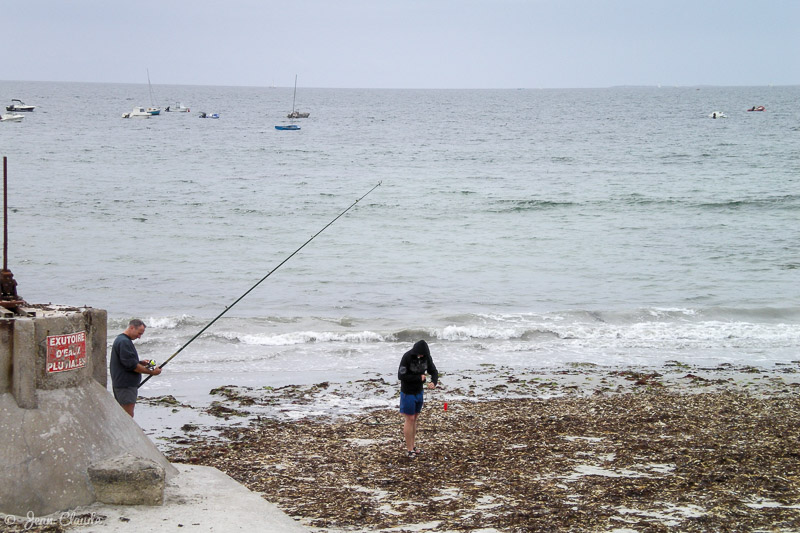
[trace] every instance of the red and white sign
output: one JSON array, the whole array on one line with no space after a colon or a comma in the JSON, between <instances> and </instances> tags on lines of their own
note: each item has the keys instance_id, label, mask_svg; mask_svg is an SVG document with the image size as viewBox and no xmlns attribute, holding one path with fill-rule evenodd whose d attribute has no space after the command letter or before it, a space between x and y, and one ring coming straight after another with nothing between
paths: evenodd
<instances>
[{"instance_id":1,"label":"red and white sign","mask_svg":"<svg viewBox=\"0 0 800 533\"><path fill-rule=\"evenodd\" d=\"M47 351L47 373L53 373L78 369L86 366L86 331L76 332L77 333L49 336L46 339Z\"/></svg>"}]
</instances>

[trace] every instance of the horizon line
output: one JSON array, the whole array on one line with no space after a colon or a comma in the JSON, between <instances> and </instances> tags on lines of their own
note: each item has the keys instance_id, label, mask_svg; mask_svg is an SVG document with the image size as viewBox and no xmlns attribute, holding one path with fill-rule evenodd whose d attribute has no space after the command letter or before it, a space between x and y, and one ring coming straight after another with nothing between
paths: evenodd
<instances>
[{"instance_id":1,"label":"horizon line","mask_svg":"<svg viewBox=\"0 0 800 533\"><path fill-rule=\"evenodd\" d=\"M503 87L337 87L326 87L306 86L302 89L343 90L574 90L628 88L701 88L705 87L712 88L718 88L727 87L732 88L755 87L771 88L776 87L793 87L800 86L800 84L791 84L737 85L730 85L706 83L692 84L624 84L588 86L577 86ZM269 89L292 89L292 85L283 86L279 85L213 84L181 83L155 83L156 86L216 87L230 87ZM66 80L4 80L0 82L17 83L63 83L86 84L135 85L146 85L146 83L136 82L84 81Z\"/></svg>"}]
</instances>

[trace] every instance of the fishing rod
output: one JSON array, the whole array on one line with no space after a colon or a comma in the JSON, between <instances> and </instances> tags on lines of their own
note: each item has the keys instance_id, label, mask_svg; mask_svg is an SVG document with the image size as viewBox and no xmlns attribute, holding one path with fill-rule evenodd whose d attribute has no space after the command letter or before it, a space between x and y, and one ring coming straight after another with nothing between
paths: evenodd
<instances>
[{"instance_id":1,"label":"fishing rod","mask_svg":"<svg viewBox=\"0 0 800 533\"><path fill-rule=\"evenodd\" d=\"M276 266L225 309L206 325L187 342L162 363L158 366L162 368L165 366L212 325L264 281L299 252L325 230L345 214L364 198L377 188L383 182L379 182L364 194L317 232L313 235L303 244ZM143 385L154 375L150 374L140 383L138 387Z\"/></svg>"}]
</instances>

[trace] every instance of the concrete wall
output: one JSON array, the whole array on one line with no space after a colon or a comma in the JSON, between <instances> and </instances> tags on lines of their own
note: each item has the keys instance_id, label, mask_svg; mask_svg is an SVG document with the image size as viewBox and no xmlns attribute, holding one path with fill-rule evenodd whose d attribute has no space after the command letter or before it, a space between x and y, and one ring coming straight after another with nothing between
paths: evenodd
<instances>
[{"instance_id":1,"label":"concrete wall","mask_svg":"<svg viewBox=\"0 0 800 533\"><path fill-rule=\"evenodd\" d=\"M10 392L11 383L12 359L12 343L14 320L0 320L0 394Z\"/></svg>"},{"instance_id":2,"label":"concrete wall","mask_svg":"<svg viewBox=\"0 0 800 533\"><path fill-rule=\"evenodd\" d=\"M7 319L0 319L0 393L20 391L27 394L36 389L49 390L82 384L93 377L103 387L107 387L107 361L106 357L107 339L107 312L101 309L83 308L67 312L57 309L35 310L36 316ZM87 352L86 367L60 372L47 372L47 337L73 333L86 332L85 348Z\"/></svg>"},{"instance_id":3,"label":"concrete wall","mask_svg":"<svg viewBox=\"0 0 800 533\"><path fill-rule=\"evenodd\" d=\"M36 316L0 320L0 450L0 513L25 516L30 512L40 516L94 503L95 496L88 472L90 465L126 454L154 461L161 465L169 477L178 473L134 421L117 403L106 389L107 313L103 310L87 308L39 312ZM64 347L72 353L78 353L85 346L85 365L58 370L54 363L48 372L48 341L66 334ZM69 343L79 338L83 341L74 345ZM85 337L75 337L85 331Z\"/></svg>"}]
</instances>

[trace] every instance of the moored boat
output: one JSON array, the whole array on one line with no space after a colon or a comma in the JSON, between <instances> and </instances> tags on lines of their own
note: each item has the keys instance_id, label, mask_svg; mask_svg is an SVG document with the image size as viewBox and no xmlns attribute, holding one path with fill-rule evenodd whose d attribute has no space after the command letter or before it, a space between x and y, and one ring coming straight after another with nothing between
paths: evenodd
<instances>
[{"instance_id":1,"label":"moored boat","mask_svg":"<svg viewBox=\"0 0 800 533\"><path fill-rule=\"evenodd\" d=\"M292 124L290 125L276 125L275 128L277 130L287 130L291 131L296 130L301 130L300 126Z\"/></svg>"},{"instance_id":2,"label":"moored boat","mask_svg":"<svg viewBox=\"0 0 800 533\"><path fill-rule=\"evenodd\" d=\"M10 112L32 112L36 107L31 105L27 105L19 99L12 99L12 104L8 106L6 106L6 110ZM16 104L13 102L17 102Z\"/></svg>"},{"instance_id":3,"label":"moored boat","mask_svg":"<svg viewBox=\"0 0 800 533\"><path fill-rule=\"evenodd\" d=\"M161 108L156 106L154 102L154 97L151 82L150 83L149 69L147 69L147 74L148 84L150 96L151 106L147 108L147 112L152 116L156 116L160 114Z\"/></svg>"},{"instance_id":4,"label":"moored boat","mask_svg":"<svg viewBox=\"0 0 800 533\"><path fill-rule=\"evenodd\" d=\"M6 114L4 115L0 115L0 122L21 122L24 117L24 115L16 114Z\"/></svg>"},{"instance_id":5,"label":"moored boat","mask_svg":"<svg viewBox=\"0 0 800 533\"><path fill-rule=\"evenodd\" d=\"M152 114L146 108L142 107L136 107L130 112L122 114L122 118L148 118L152 116Z\"/></svg>"},{"instance_id":6,"label":"moored boat","mask_svg":"<svg viewBox=\"0 0 800 533\"><path fill-rule=\"evenodd\" d=\"M291 119L304 118L308 118L310 114L309 112L301 112L296 110L295 105L296 98L297 80L297 76L296 74L295 81L293 97L293 110L287 116L287 118Z\"/></svg>"}]
</instances>

